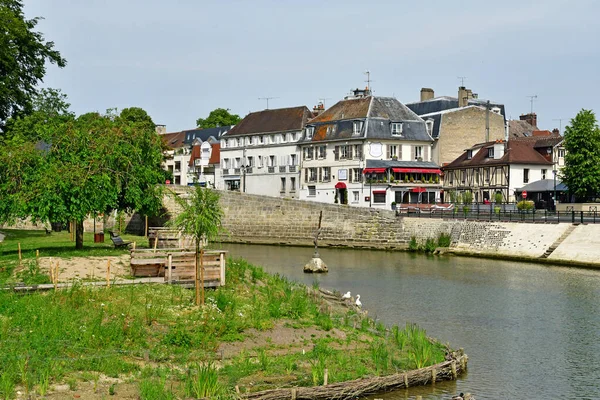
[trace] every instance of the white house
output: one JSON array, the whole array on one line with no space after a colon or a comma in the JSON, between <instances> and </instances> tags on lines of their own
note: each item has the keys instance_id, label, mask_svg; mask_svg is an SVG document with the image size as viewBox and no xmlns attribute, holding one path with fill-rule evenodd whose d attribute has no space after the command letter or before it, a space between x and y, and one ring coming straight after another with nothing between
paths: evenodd
<instances>
[{"instance_id":1,"label":"white house","mask_svg":"<svg viewBox=\"0 0 600 400\"><path fill-rule=\"evenodd\" d=\"M222 174L221 178L227 190L240 190L248 193L279 197L297 198L299 183L299 161L300 157L298 143L302 135L304 126L312 114L306 106L287 108L271 109L250 113L238 124L221 137L220 151Z\"/></svg>"},{"instance_id":2,"label":"white house","mask_svg":"<svg viewBox=\"0 0 600 400\"><path fill-rule=\"evenodd\" d=\"M303 137L299 144L302 151L302 184L300 192L300 199L330 203L348 204L354 206L389 208L392 203L433 203L439 200L441 187L439 175L441 171L431 160L432 137L428 132L425 121L393 97L373 97L368 89L362 90L357 89L352 96L348 96L309 121L305 128Z\"/></svg>"}]
</instances>

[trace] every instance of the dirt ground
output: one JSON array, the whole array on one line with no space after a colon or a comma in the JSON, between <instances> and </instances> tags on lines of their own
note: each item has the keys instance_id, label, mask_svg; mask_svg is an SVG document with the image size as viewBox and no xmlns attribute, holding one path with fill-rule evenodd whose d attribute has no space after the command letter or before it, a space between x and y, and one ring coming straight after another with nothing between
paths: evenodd
<instances>
[{"instance_id":1,"label":"dirt ground","mask_svg":"<svg viewBox=\"0 0 600 400\"><path fill-rule=\"evenodd\" d=\"M74 257L70 259L43 257L40 258L40 269L45 273L50 274L50 266L55 267L58 262L59 267L58 282L64 282L73 281L73 279L92 280L106 280L108 263L110 260L110 272L111 280L115 279L122 279L122 277L130 274L130 256L127 254L121 256L101 257Z\"/></svg>"}]
</instances>

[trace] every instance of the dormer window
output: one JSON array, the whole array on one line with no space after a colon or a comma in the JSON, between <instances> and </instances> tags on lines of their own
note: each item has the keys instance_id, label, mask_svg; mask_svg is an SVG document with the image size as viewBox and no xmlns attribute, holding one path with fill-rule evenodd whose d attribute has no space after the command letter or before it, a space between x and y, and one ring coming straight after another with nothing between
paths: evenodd
<instances>
[{"instance_id":1,"label":"dormer window","mask_svg":"<svg viewBox=\"0 0 600 400\"><path fill-rule=\"evenodd\" d=\"M221 146L222 148L226 148L227 146L227 140L225 139L223 140L221 140Z\"/></svg>"},{"instance_id":2,"label":"dormer window","mask_svg":"<svg viewBox=\"0 0 600 400\"><path fill-rule=\"evenodd\" d=\"M472 150L467 150L467 158L468 160L472 159Z\"/></svg>"},{"instance_id":3,"label":"dormer window","mask_svg":"<svg viewBox=\"0 0 600 400\"><path fill-rule=\"evenodd\" d=\"M312 126L306 128L306 138L308 139L312 139L314 132L314 127Z\"/></svg>"},{"instance_id":4,"label":"dormer window","mask_svg":"<svg viewBox=\"0 0 600 400\"><path fill-rule=\"evenodd\" d=\"M403 128L402 123L391 123L391 131L392 135L396 136L400 136L402 133Z\"/></svg>"},{"instance_id":5,"label":"dormer window","mask_svg":"<svg viewBox=\"0 0 600 400\"><path fill-rule=\"evenodd\" d=\"M354 121L353 124L353 135L358 135L361 133L363 125L363 122L361 121Z\"/></svg>"},{"instance_id":6,"label":"dormer window","mask_svg":"<svg viewBox=\"0 0 600 400\"><path fill-rule=\"evenodd\" d=\"M488 158L494 158L494 148L492 147L490 148L488 148Z\"/></svg>"}]
</instances>

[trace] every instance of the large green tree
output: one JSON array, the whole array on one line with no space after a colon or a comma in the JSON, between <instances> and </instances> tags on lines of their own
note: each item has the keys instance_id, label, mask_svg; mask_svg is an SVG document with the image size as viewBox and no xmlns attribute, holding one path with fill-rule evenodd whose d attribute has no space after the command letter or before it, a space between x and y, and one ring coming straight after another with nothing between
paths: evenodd
<instances>
[{"instance_id":1,"label":"large green tree","mask_svg":"<svg viewBox=\"0 0 600 400\"><path fill-rule=\"evenodd\" d=\"M21 0L0 0L0 126L4 125L5 121L12 116L28 114L33 111L33 99L38 92L37 85L44 79L47 63L56 64L61 67L66 66L66 61L54 47L54 42L46 41L41 33L34 30L40 19L36 18L26 20L22 11L23 5Z\"/></svg>"},{"instance_id":2,"label":"large green tree","mask_svg":"<svg viewBox=\"0 0 600 400\"><path fill-rule=\"evenodd\" d=\"M600 132L595 115L591 110L581 110L565 129L564 140L564 146L566 151L565 158L565 165L562 171L562 180L567 185L569 193L575 196L576 201L585 201L591 199L600 195Z\"/></svg>"},{"instance_id":3,"label":"large green tree","mask_svg":"<svg viewBox=\"0 0 600 400\"><path fill-rule=\"evenodd\" d=\"M35 220L59 222L76 221L76 248L83 248L83 222L88 216L115 210L138 211L147 215L157 215L162 205L162 195L158 184L164 182L165 174L161 167L163 156L162 141L155 132L154 125L149 117L140 119L130 117L143 115L139 109L124 109L119 116L111 111L105 115L90 113L82 115L77 118L70 114L57 114L49 115L41 111L16 120L11 125L10 134L0 142L0 221L10 221L17 217L31 217Z\"/></svg>"},{"instance_id":4,"label":"large green tree","mask_svg":"<svg viewBox=\"0 0 600 400\"><path fill-rule=\"evenodd\" d=\"M223 126L234 125L240 122L241 119L239 115L235 114L231 114L229 109L219 108L211 111L208 117L204 119L202 118L197 119L196 123L197 127L202 129L218 127Z\"/></svg>"}]
</instances>

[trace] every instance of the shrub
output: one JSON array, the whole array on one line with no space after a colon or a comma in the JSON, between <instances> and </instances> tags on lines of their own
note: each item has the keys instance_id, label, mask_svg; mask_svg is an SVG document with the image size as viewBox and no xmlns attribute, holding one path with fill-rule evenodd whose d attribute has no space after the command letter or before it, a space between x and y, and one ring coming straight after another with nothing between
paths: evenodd
<instances>
[{"instance_id":1,"label":"shrub","mask_svg":"<svg viewBox=\"0 0 600 400\"><path fill-rule=\"evenodd\" d=\"M534 208L534 202L530 200L522 200L517 203L517 209L521 211L533 210Z\"/></svg>"},{"instance_id":2,"label":"shrub","mask_svg":"<svg viewBox=\"0 0 600 400\"><path fill-rule=\"evenodd\" d=\"M410 240L409 245L408 247L409 251L415 252L419 250L419 246L418 244L415 236L412 236Z\"/></svg>"},{"instance_id":3,"label":"shrub","mask_svg":"<svg viewBox=\"0 0 600 400\"><path fill-rule=\"evenodd\" d=\"M473 200L473 193L469 191L463 193L463 200L464 204L472 204Z\"/></svg>"},{"instance_id":4,"label":"shrub","mask_svg":"<svg viewBox=\"0 0 600 400\"><path fill-rule=\"evenodd\" d=\"M438 238L438 247L449 247L451 242L451 240L450 236L442 232Z\"/></svg>"},{"instance_id":5,"label":"shrub","mask_svg":"<svg viewBox=\"0 0 600 400\"><path fill-rule=\"evenodd\" d=\"M433 253L435 250L437 246L436 240L432 238L428 238L425 243L424 250L427 253Z\"/></svg>"},{"instance_id":6,"label":"shrub","mask_svg":"<svg viewBox=\"0 0 600 400\"><path fill-rule=\"evenodd\" d=\"M501 192L496 192L494 196L495 203L497 204L501 204L503 201L503 196Z\"/></svg>"}]
</instances>

